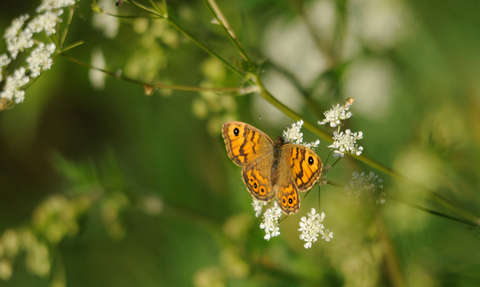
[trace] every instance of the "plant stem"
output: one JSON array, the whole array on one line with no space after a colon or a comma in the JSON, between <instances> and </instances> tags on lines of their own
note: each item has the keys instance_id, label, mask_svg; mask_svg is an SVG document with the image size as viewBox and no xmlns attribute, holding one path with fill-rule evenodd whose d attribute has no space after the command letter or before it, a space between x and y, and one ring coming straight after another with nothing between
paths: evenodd
<instances>
[{"instance_id":1,"label":"plant stem","mask_svg":"<svg viewBox=\"0 0 480 287\"><path fill-rule=\"evenodd\" d=\"M222 92L238 92L244 88L238 87L216 88L199 87L185 86L171 85L167 85L160 83L147 83L136 80L107 70L94 67L89 64L83 62L69 56L64 53L62 53L59 55L75 63L93 70L99 71L111 76L124 80L128 82L144 86L154 87L158 88L175 90L190 91L199 91Z\"/></svg>"}]
</instances>

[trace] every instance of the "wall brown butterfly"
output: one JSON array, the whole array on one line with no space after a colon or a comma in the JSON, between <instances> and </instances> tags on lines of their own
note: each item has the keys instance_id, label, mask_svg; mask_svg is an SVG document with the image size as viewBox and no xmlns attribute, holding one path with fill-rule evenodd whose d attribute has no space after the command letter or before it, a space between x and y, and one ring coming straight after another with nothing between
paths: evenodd
<instances>
[{"instance_id":1,"label":"wall brown butterfly","mask_svg":"<svg viewBox=\"0 0 480 287\"><path fill-rule=\"evenodd\" d=\"M270 201L276 194L278 205L285 214L295 214L300 208L300 201L298 191L304 192L310 190L317 182L320 177L323 165L321 159L310 148L297 144L285 143L283 136L278 136L275 142L263 132L253 126L240 122L227 122L222 127L222 134L226 145L227 153L234 163L242 167L242 178L248 190L256 200L264 202Z\"/></svg>"}]
</instances>

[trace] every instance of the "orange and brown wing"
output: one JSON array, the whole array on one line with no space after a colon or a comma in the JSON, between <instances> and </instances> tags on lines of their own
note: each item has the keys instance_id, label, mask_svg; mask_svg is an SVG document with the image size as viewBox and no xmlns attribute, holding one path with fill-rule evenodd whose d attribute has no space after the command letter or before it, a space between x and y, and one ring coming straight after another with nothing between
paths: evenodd
<instances>
[{"instance_id":1,"label":"orange and brown wing","mask_svg":"<svg viewBox=\"0 0 480 287\"><path fill-rule=\"evenodd\" d=\"M226 146L227 152L232 161L239 166L243 166L253 161L259 157L273 152L273 141L264 133L258 129L250 125L240 122L227 122L222 127L222 133Z\"/></svg>"},{"instance_id":2,"label":"orange and brown wing","mask_svg":"<svg viewBox=\"0 0 480 287\"><path fill-rule=\"evenodd\" d=\"M259 201L265 202L270 201L273 197L275 193L271 184L271 169L273 158L273 154L267 154L261 157L260 157L244 166L242 170L242 178L248 190L255 199Z\"/></svg>"},{"instance_id":3,"label":"orange and brown wing","mask_svg":"<svg viewBox=\"0 0 480 287\"><path fill-rule=\"evenodd\" d=\"M276 190L277 196L277 201L278 205L285 214L289 215L294 214L300 210L300 201L298 193L297 188L293 182L288 180L288 177L283 177L285 178L280 179L276 187L277 191Z\"/></svg>"},{"instance_id":4,"label":"orange and brown wing","mask_svg":"<svg viewBox=\"0 0 480 287\"><path fill-rule=\"evenodd\" d=\"M321 175L323 164L319 156L312 150L304 146L295 144L287 144L283 146L285 162L291 173L292 179L300 191L305 192L312 188L317 182Z\"/></svg>"}]
</instances>

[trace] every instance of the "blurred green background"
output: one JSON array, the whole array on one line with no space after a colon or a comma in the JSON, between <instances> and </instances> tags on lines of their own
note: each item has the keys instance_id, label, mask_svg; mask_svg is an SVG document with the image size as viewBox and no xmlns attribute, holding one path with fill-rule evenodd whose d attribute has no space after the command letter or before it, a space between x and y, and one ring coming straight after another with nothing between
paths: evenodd
<instances>
[{"instance_id":1,"label":"blurred green background","mask_svg":"<svg viewBox=\"0 0 480 287\"><path fill-rule=\"evenodd\" d=\"M63 194L68 200L87 194L93 203L76 219L78 230L50 247L51 272L39 277L26 266L24 253L15 257L11 279L0 282L0 286L176 286L478 286L480 282L480 249L479 230L411 207L389 198L381 207L355 203L342 187L322 186L321 210L326 213L325 225L335 233L332 242L319 241L306 251L298 237L298 221L313 207L318 209L317 191L302 202L301 212L281 222L281 235L267 242L251 207L251 198L241 180L240 169L229 160L219 131L224 120L241 120L265 130L257 117L258 113L277 135L292 121L254 94L232 96L180 91L158 91L147 97L142 86L107 76L104 88L93 89L88 69L59 56L50 70L44 73L26 92L25 102L0 113L0 231L33 225L37 208L54 194ZM365 134L359 142L366 155L442 195L459 208L479 216L480 124L480 1L459 1L344 0L296 1L249 0L217 2L253 61L257 63L261 78L274 96L312 122L323 119L322 112L352 96L355 100L347 127ZM89 64L94 49L101 46L108 70L143 81L188 86L239 87L243 81L176 30L157 21L120 20L117 37L108 38L92 25L91 1L78 1L66 44L81 40L85 43L66 54ZM218 26L210 23L212 17L201 1L167 1L172 17L205 44L231 62L239 61L239 55ZM387 194L457 217L454 213L431 200L423 190L402 184L380 173ZM39 1L3 1L0 10L0 30L6 28L15 17L27 12L33 15ZM328 179L345 186L353 171L378 172L346 156L330 173ZM143 13L125 2L118 14L135 15ZM327 141L323 139L316 152L325 160L328 154ZM313 31L324 50L319 50L309 31ZM317 138L304 130L306 142ZM0 53L6 50L4 41L0 41ZM113 222L107 215L113 205ZM327 55L337 55L333 65ZM316 103L313 110L306 98Z\"/></svg>"}]
</instances>

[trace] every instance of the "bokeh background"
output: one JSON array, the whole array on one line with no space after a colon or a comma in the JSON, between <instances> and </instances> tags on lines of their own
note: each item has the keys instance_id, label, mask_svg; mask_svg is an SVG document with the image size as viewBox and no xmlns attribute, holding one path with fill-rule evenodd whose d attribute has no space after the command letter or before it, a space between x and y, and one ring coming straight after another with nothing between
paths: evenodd
<instances>
[{"instance_id":1,"label":"bokeh background","mask_svg":"<svg viewBox=\"0 0 480 287\"><path fill-rule=\"evenodd\" d=\"M259 113L275 135L294 122L257 95L222 94L161 90L147 96L142 86L107 76L104 83L93 84L88 69L59 56L50 70L44 73L26 92L25 102L0 113L0 227L4 258L8 258L8 240L19 240L26 229L33 232L47 251L22 251L0 265L0 274L11 273L8 280L0 280L0 286L396 286L478 286L480 282L480 230L459 222L449 220L389 198L384 205L372 207L368 201L358 203L340 187L322 186L320 211L326 212L325 225L335 233L332 242L319 241L306 251L299 239L298 222L313 207L318 209L318 191L313 192L302 203L301 212L281 222L281 235L266 242L251 206L251 198L241 180L240 171L228 158L220 132L223 121L240 120L266 130L257 117ZM352 96L355 100L347 127L364 133L363 154L403 174L408 180L433 190L460 209L479 216L480 124L480 2L473 0L462 1L342 0L299 1L246 0L217 2L255 64L267 88L277 98L312 123L322 119L322 112ZM107 14L94 21L90 0L78 1L66 43L85 42L66 54L88 64L96 54L103 53L106 69L148 83L160 82L182 86L239 87L244 81L172 27L159 20L121 19L115 32L95 28L108 20ZM172 17L197 38L232 63L240 61L238 54L201 1L167 1ZM347 156L331 172L328 179L345 186L354 171L373 171L383 177L386 194L460 219L459 215L431 200L426 190L401 183ZM40 1L2 1L0 11L0 31L7 27L14 18L26 12L33 14ZM116 13L139 16L142 11L125 2ZM325 160L329 152L326 139L315 151ZM317 137L304 129L305 140L314 141ZM5 42L0 40L0 53L6 51Z\"/></svg>"}]
</instances>

